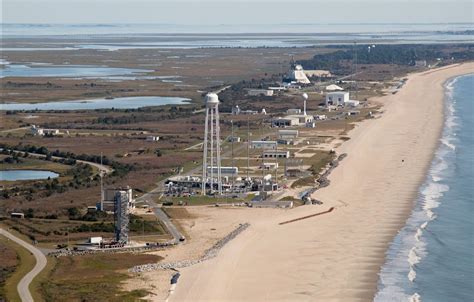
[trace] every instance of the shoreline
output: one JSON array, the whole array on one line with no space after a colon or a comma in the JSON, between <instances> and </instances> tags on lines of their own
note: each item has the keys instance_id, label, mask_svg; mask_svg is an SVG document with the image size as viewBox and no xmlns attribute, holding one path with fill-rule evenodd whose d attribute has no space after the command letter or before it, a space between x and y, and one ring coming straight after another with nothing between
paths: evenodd
<instances>
[{"instance_id":1,"label":"shoreline","mask_svg":"<svg viewBox=\"0 0 474 302\"><path fill-rule=\"evenodd\" d=\"M405 224L412 211L420 187L423 183L438 146L444 123L444 84L450 78L474 72L474 63L452 65L426 72L408 75L408 83L395 95L388 95L376 99L382 103L385 112L380 119L364 121L350 132L351 139L338 148L337 152L350 154L329 177L331 185L316 192L314 196L325 203L322 207L304 206L260 220L221 251L220 255L214 259L182 270L182 278L171 301L202 300L259 300L263 299L282 300L305 300L320 299L332 301L366 301L374 298L377 291L380 269L386 260L386 253L396 234ZM285 226L275 226L282 219L288 220L332 207L336 208L332 213ZM255 276L262 276L261 280L255 283Z\"/></svg>"},{"instance_id":2,"label":"shoreline","mask_svg":"<svg viewBox=\"0 0 474 302\"><path fill-rule=\"evenodd\" d=\"M447 79L443 84L443 101L444 105L443 116L443 122L440 135L432 156L430 163L426 171L424 179L419 186L415 197L413 206L404 225L400 229L390 244L379 272L379 278L375 295L374 301L384 301L387 299L407 299L411 301L417 301L421 298L417 292L408 293L405 286L400 285L401 280L394 281L396 277L402 277L412 282L416 279L416 264L423 260L426 256L425 243L421 238L427 225L437 217L431 210L437 206L427 204L427 199L430 200L430 193L426 193L422 190L431 184L439 182L431 178L438 173L432 170L439 168L439 164L435 161L440 159L439 153L447 148L452 149L445 140L451 136L449 123L449 119L455 117L449 111L453 101L455 101L449 93L452 88L450 85L462 77L474 75L474 69L471 72L453 76ZM401 255L407 263L405 268L399 268L396 263L401 260ZM404 242L409 237L414 237L415 241ZM436 196L435 203L440 198ZM383 281L383 277L387 278L386 282ZM415 230L409 228L416 228L416 232Z\"/></svg>"}]
</instances>

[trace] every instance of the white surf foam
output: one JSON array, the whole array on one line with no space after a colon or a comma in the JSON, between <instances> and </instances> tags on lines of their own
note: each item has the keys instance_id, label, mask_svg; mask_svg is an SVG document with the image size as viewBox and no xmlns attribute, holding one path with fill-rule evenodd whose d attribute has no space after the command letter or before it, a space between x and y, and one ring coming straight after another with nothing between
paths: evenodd
<instances>
[{"instance_id":1,"label":"white surf foam","mask_svg":"<svg viewBox=\"0 0 474 302\"><path fill-rule=\"evenodd\" d=\"M428 253L423 230L429 228L429 222L436 219L436 210L440 204L440 198L450 189L448 185L444 184L443 180L449 177L452 168L448 162L456 150L456 132L458 125L455 104L453 97L456 78L446 83L446 111L444 128L439 147L435 154L424 185L420 188L418 200L416 206L407 222L405 227L398 233L386 255L386 262L381 270L378 291L374 299L375 302L386 301L404 301L417 302L421 301L421 295L415 292L416 276L416 267Z\"/></svg>"},{"instance_id":2,"label":"white surf foam","mask_svg":"<svg viewBox=\"0 0 474 302\"><path fill-rule=\"evenodd\" d=\"M421 298L419 294L417 293L413 294L411 297L410 295L409 302L421 302Z\"/></svg>"}]
</instances>

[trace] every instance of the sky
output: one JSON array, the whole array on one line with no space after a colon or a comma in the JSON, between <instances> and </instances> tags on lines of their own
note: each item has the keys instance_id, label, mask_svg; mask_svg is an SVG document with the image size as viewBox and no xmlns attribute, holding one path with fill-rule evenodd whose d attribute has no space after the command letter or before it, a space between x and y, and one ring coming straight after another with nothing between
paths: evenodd
<instances>
[{"instance_id":1,"label":"sky","mask_svg":"<svg viewBox=\"0 0 474 302\"><path fill-rule=\"evenodd\" d=\"M294 0L278 1L263 0L104 0L0 0L2 23L150 23L212 25L227 24L276 24L327 23L448 23L457 22L470 23L474 22L474 13L473 0Z\"/></svg>"}]
</instances>

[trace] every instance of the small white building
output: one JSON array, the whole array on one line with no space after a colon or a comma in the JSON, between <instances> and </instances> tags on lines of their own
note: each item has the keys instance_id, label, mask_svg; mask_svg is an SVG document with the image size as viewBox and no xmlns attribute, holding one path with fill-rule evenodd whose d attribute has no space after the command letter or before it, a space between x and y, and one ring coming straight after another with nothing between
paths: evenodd
<instances>
[{"instance_id":1,"label":"small white building","mask_svg":"<svg viewBox=\"0 0 474 302\"><path fill-rule=\"evenodd\" d=\"M101 237L89 237L88 241L87 242L88 244L95 245L99 245L103 242L103 238Z\"/></svg>"},{"instance_id":2,"label":"small white building","mask_svg":"<svg viewBox=\"0 0 474 302\"><path fill-rule=\"evenodd\" d=\"M251 141L251 148L254 149L268 149L273 150L277 149L277 142L275 141Z\"/></svg>"},{"instance_id":3,"label":"small white building","mask_svg":"<svg viewBox=\"0 0 474 302\"><path fill-rule=\"evenodd\" d=\"M299 131L297 130L278 130L278 138L283 139L293 139L298 137L299 133Z\"/></svg>"},{"instance_id":4,"label":"small white building","mask_svg":"<svg viewBox=\"0 0 474 302\"><path fill-rule=\"evenodd\" d=\"M160 137L158 136L146 136L146 139L145 140L150 142L154 142L159 141Z\"/></svg>"},{"instance_id":5,"label":"small white building","mask_svg":"<svg viewBox=\"0 0 474 302\"><path fill-rule=\"evenodd\" d=\"M241 111L240 107L237 105L233 107L232 108L232 115L239 115Z\"/></svg>"},{"instance_id":6,"label":"small white building","mask_svg":"<svg viewBox=\"0 0 474 302\"><path fill-rule=\"evenodd\" d=\"M313 122L314 121L314 117L311 115L305 115L301 114L303 115L297 115L291 116L297 118L298 118L299 124L300 125L304 125L309 122Z\"/></svg>"},{"instance_id":7,"label":"small white building","mask_svg":"<svg viewBox=\"0 0 474 302\"><path fill-rule=\"evenodd\" d=\"M333 84L325 87L326 91L343 91L344 89L337 85Z\"/></svg>"},{"instance_id":8,"label":"small white building","mask_svg":"<svg viewBox=\"0 0 474 302\"><path fill-rule=\"evenodd\" d=\"M278 162L264 162L261 166L262 169L267 170L273 170L278 168L279 166Z\"/></svg>"},{"instance_id":9,"label":"small white building","mask_svg":"<svg viewBox=\"0 0 474 302\"><path fill-rule=\"evenodd\" d=\"M60 133L58 129L48 129L40 128L35 125L32 125L30 129L33 135L45 136L50 136L59 135Z\"/></svg>"},{"instance_id":10,"label":"small white building","mask_svg":"<svg viewBox=\"0 0 474 302\"><path fill-rule=\"evenodd\" d=\"M331 92L326 95L326 106L331 106L329 105L338 106L344 106L345 102L349 101L349 92Z\"/></svg>"},{"instance_id":11,"label":"small white building","mask_svg":"<svg viewBox=\"0 0 474 302\"><path fill-rule=\"evenodd\" d=\"M287 109L286 113L288 114L297 115L302 113L301 109L291 108L293 109Z\"/></svg>"},{"instance_id":12,"label":"small white building","mask_svg":"<svg viewBox=\"0 0 474 302\"><path fill-rule=\"evenodd\" d=\"M228 138L228 142L241 142L241 138L237 136L229 136Z\"/></svg>"},{"instance_id":13,"label":"small white building","mask_svg":"<svg viewBox=\"0 0 474 302\"><path fill-rule=\"evenodd\" d=\"M360 114L360 111L351 111L347 112L348 117L349 116L352 116Z\"/></svg>"},{"instance_id":14,"label":"small white building","mask_svg":"<svg viewBox=\"0 0 474 302\"><path fill-rule=\"evenodd\" d=\"M263 154L263 158L289 158L290 156L290 152L288 151L280 151L276 150L274 151L265 151Z\"/></svg>"},{"instance_id":15,"label":"small white building","mask_svg":"<svg viewBox=\"0 0 474 302\"><path fill-rule=\"evenodd\" d=\"M349 100L343 103L345 104L343 105L351 107L355 107L359 106L360 102L357 100Z\"/></svg>"},{"instance_id":16,"label":"small white building","mask_svg":"<svg viewBox=\"0 0 474 302\"><path fill-rule=\"evenodd\" d=\"M291 117L292 116L287 116L285 117L280 117L273 119L272 120L272 127L286 127L295 126L299 125L299 118Z\"/></svg>"},{"instance_id":17,"label":"small white building","mask_svg":"<svg viewBox=\"0 0 474 302\"><path fill-rule=\"evenodd\" d=\"M313 122L307 122L305 126L307 128L316 128L316 124L313 120Z\"/></svg>"},{"instance_id":18,"label":"small white building","mask_svg":"<svg viewBox=\"0 0 474 302\"><path fill-rule=\"evenodd\" d=\"M275 91L286 91L287 89L287 87L281 86L276 87L276 86L274 87L268 87L268 89Z\"/></svg>"},{"instance_id":19,"label":"small white building","mask_svg":"<svg viewBox=\"0 0 474 302\"><path fill-rule=\"evenodd\" d=\"M314 118L316 120L326 120L327 118L327 116L325 115L315 115Z\"/></svg>"},{"instance_id":20,"label":"small white building","mask_svg":"<svg viewBox=\"0 0 474 302\"><path fill-rule=\"evenodd\" d=\"M248 95L251 96L269 96L267 97L273 96L274 91L270 89L248 89L247 92Z\"/></svg>"}]
</instances>

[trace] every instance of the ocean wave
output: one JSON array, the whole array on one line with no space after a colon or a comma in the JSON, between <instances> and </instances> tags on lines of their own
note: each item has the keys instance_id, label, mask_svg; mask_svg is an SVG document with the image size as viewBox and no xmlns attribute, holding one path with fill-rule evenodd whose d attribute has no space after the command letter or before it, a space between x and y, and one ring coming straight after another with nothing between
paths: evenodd
<instances>
[{"instance_id":1,"label":"ocean wave","mask_svg":"<svg viewBox=\"0 0 474 302\"><path fill-rule=\"evenodd\" d=\"M417 293L413 294L411 297L410 295L409 302L421 302L421 298L419 294Z\"/></svg>"},{"instance_id":2,"label":"ocean wave","mask_svg":"<svg viewBox=\"0 0 474 302\"><path fill-rule=\"evenodd\" d=\"M445 87L446 98L445 123L439 147L436 151L424 184L420 188L416 205L404 228L402 228L392 243L386 255L386 262L381 269L378 291L373 301L404 301L417 302L421 301L421 295L415 292L416 286L417 266L429 253L424 236L435 237L429 230L429 223L437 217L436 210L440 205L440 199L451 188L443 182L452 174L452 166L451 162L455 153L457 142L456 133L459 123L456 114L456 103L454 99L454 88L458 78L454 78L446 83Z\"/></svg>"}]
</instances>

